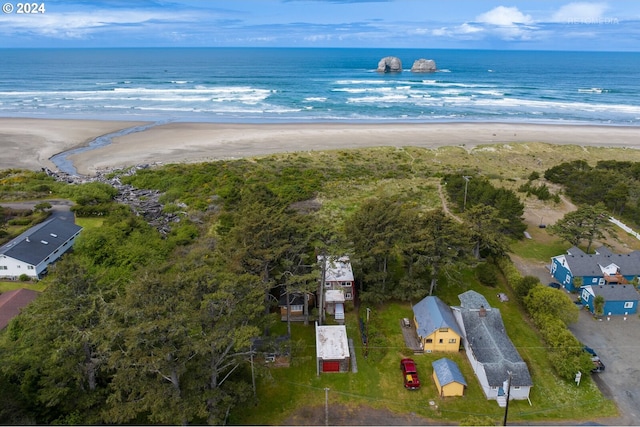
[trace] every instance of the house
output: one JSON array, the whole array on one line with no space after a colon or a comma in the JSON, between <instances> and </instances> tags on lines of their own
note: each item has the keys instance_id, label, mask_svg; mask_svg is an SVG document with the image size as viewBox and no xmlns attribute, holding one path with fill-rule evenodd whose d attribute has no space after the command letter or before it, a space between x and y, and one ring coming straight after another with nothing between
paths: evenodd
<instances>
[{"instance_id":1,"label":"house","mask_svg":"<svg viewBox=\"0 0 640 427\"><path fill-rule=\"evenodd\" d=\"M596 249L595 254L588 254L576 247L570 248L566 254L552 257L550 271L552 276L569 291L575 291L584 285L629 284L633 282L636 277L640 276L640 251L635 251L625 254L615 254L605 246Z\"/></svg>"},{"instance_id":2,"label":"house","mask_svg":"<svg viewBox=\"0 0 640 427\"><path fill-rule=\"evenodd\" d=\"M532 380L527 366L506 333L499 309L491 307L484 296L474 291L468 291L459 295L461 305L457 307L452 307L455 318L463 333L463 343L467 357L478 379L486 398L490 400L496 399L500 407L506 406L506 395L508 391L510 399L521 400L528 399L532 385Z\"/></svg>"},{"instance_id":3,"label":"house","mask_svg":"<svg viewBox=\"0 0 640 427\"><path fill-rule=\"evenodd\" d=\"M596 296L600 295L604 298L603 315L621 315L636 314L640 295L633 285L587 285L582 287L580 297L582 304L588 307L589 311L595 314L595 306L594 301Z\"/></svg>"},{"instance_id":4,"label":"house","mask_svg":"<svg viewBox=\"0 0 640 427\"><path fill-rule=\"evenodd\" d=\"M47 267L72 247L82 228L74 223L73 216L69 215L55 215L51 218L29 229L0 248L0 278L8 278L16 281L23 274L37 280L46 273Z\"/></svg>"},{"instance_id":5,"label":"house","mask_svg":"<svg viewBox=\"0 0 640 427\"><path fill-rule=\"evenodd\" d=\"M289 321L304 321L305 315L305 299L306 297L307 311L307 316L309 310L315 305L315 296L313 293L293 292L288 292L290 293L283 292L279 300L279 306L282 321L287 321L287 311L290 309ZM287 305L287 295L289 300Z\"/></svg>"},{"instance_id":6,"label":"house","mask_svg":"<svg viewBox=\"0 0 640 427\"><path fill-rule=\"evenodd\" d=\"M354 299L355 289L355 282L352 267L348 256L318 256L318 262L322 265L324 258L324 290L339 290L343 291L345 301L351 301Z\"/></svg>"},{"instance_id":7,"label":"house","mask_svg":"<svg viewBox=\"0 0 640 427\"><path fill-rule=\"evenodd\" d=\"M454 316L451 308L439 298L435 296L428 296L413 306L414 318L414 322L416 326L416 330L422 350L428 353L435 351L444 352L459 352L462 334Z\"/></svg>"},{"instance_id":8,"label":"house","mask_svg":"<svg viewBox=\"0 0 640 427\"><path fill-rule=\"evenodd\" d=\"M331 325L319 326L316 322L316 346L317 368L317 374L329 372L348 372L350 368L350 356L349 345L347 337L346 328L344 325Z\"/></svg>"},{"instance_id":9,"label":"house","mask_svg":"<svg viewBox=\"0 0 640 427\"><path fill-rule=\"evenodd\" d=\"M39 294L39 292L27 289L19 289L5 292L0 295L0 330L6 327L10 321L20 313L21 309L25 307L35 299Z\"/></svg>"},{"instance_id":10,"label":"house","mask_svg":"<svg viewBox=\"0 0 640 427\"><path fill-rule=\"evenodd\" d=\"M467 384L460 370L455 362L447 358L442 358L432 362L433 372L433 378L440 397L463 396Z\"/></svg>"}]
</instances>

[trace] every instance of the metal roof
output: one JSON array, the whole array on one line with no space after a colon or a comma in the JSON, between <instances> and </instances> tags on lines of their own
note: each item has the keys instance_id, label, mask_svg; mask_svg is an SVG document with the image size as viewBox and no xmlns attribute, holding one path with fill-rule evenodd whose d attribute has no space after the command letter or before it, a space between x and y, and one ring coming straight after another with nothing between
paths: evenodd
<instances>
[{"instance_id":1,"label":"metal roof","mask_svg":"<svg viewBox=\"0 0 640 427\"><path fill-rule=\"evenodd\" d=\"M441 328L448 328L453 329L459 336L463 336L453 314L450 307L439 298L435 296L428 296L413 306L413 310L417 325L417 332L420 337L426 337L430 335L435 331Z\"/></svg>"},{"instance_id":2,"label":"metal roof","mask_svg":"<svg viewBox=\"0 0 640 427\"><path fill-rule=\"evenodd\" d=\"M22 308L26 306L38 296L39 296L39 292L23 288L5 292L0 295L0 329L3 329L13 318L19 314Z\"/></svg>"},{"instance_id":3,"label":"metal roof","mask_svg":"<svg viewBox=\"0 0 640 427\"><path fill-rule=\"evenodd\" d=\"M440 386L444 386L451 383L456 382L462 384L466 386L467 384L459 368L456 363L451 360L447 358L442 358L432 362L433 369L438 379Z\"/></svg>"},{"instance_id":4,"label":"metal roof","mask_svg":"<svg viewBox=\"0 0 640 427\"><path fill-rule=\"evenodd\" d=\"M80 231L82 228L66 217L56 216L31 228L0 248L0 255L4 255L35 266L42 262L55 251L61 247L64 243Z\"/></svg>"}]
</instances>

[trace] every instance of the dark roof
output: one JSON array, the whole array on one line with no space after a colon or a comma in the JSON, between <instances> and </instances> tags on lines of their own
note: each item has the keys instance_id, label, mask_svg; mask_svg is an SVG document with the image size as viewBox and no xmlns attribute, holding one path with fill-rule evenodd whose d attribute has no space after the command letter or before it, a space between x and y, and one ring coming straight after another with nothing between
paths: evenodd
<instances>
[{"instance_id":1,"label":"dark roof","mask_svg":"<svg viewBox=\"0 0 640 427\"><path fill-rule=\"evenodd\" d=\"M563 256L568 267L574 277L583 277L587 276L604 277L601 267L606 267L613 263L618 266L622 275L627 276L631 276L640 275L640 251L635 251L625 254L616 254L604 246L597 249L595 254L587 254L575 246L568 250L566 255Z\"/></svg>"},{"instance_id":2,"label":"dark roof","mask_svg":"<svg viewBox=\"0 0 640 427\"><path fill-rule=\"evenodd\" d=\"M459 368L456 363L451 360L447 358L442 358L432 362L433 369L436 375L440 384L440 386L444 386L453 382L457 382L466 386L467 384Z\"/></svg>"},{"instance_id":3,"label":"dark roof","mask_svg":"<svg viewBox=\"0 0 640 427\"><path fill-rule=\"evenodd\" d=\"M304 299L304 294L291 292L290 294L289 292L289 304L292 305L304 305L305 300ZM279 306L284 307L288 306L287 305L287 295L288 294L284 293L280 296L279 301Z\"/></svg>"},{"instance_id":4,"label":"dark roof","mask_svg":"<svg viewBox=\"0 0 640 427\"><path fill-rule=\"evenodd\" d=\"M501 387L508 377L508 372L512 373L511 385L516 386L532 386L532 380L527 366L506 333L499 309L490 307L483 295L473 291L468 291L458 296L463 304L459 308L467 340L477 360L484 365L487 378L489 385L493 387Z\"/></svg>"},{"instance_id":5,"label":"dark roof","mask_svg":"<svg viewBox=\"0 0 640 427\"><path fill-rule=\"evenodd\" d=\"M640 299L640 295L633 285L619 285L590 285L584 286L592 288L594 296L602 295L606 301L637 301Z\"/></svg>"},{"instance_id":6,"label":"dark roof","mask_svg":"<svg viewBox=\"0 0 640 427\"><path fill-rule=\"evenodd\" d=\"M65 242L79 232L82 228L74 223L72 219L67 219L66 217L56 216L31 228L0 248L0 254L19 260L32 265L37 265L49 256Z\"/></svg>"},{"instance_id":7,"label":"dark roof","mask_svg":"<svg viewBox=\"0 0 640 427\"><path fill-rule=\"evenodd\" d=\"M441 328L448 328L453 329L459 336L463 336L461 332L450 307L439 298L435 296L428 296L413 306L413 310L417 324L417 332L420 337L426 337L430 335L435 331Z\"/></svg>"},{"instance_id":8,"label":"dark roof","mask_svg":"<svg viewBox=\"0 0 640 427\"><path fill-rule=\"evenodd\" d=\"M18 290L8 291L0 295L0 329L6 327L10 320L19 314L21 309L26 306L38 296L39 292L27 289L16 289Z\"/></svg>"}]
</instances>

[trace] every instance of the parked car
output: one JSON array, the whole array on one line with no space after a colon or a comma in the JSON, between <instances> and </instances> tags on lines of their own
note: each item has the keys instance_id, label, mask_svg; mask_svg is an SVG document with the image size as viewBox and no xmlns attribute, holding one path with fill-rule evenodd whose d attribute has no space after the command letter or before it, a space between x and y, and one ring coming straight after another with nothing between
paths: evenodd
<instances>
[{"instance_id":1,"label":"parked car","mask_svg":"<svg viewBox=\"0 0 640 427\"><path fill-rule=\"evenodd\" d=\"M593 373L597 373L601 372L605 370L605 366L599 357L593 349L587 346L584 346L583 348L585 352L589 353L593 362L594 366L592 370L590 371Z\"/></svg>"},{"instance_id":2,"label":"parked car","mask_svg":"<svg viewBox=\"0 0 640 427\"><path fill-rule=\"evenodd\" d=\"M409 358L403 358L400 363L400 367L403 375L404 387L410 390L415 390L420 388L420 382L416 368L414 360Z\"/></svg>"},{"instance_id":3,"label":"parked car","mask_svg":"<svg viewBox=\"0 0 640 427\"><path fill-rule=\"evenodd\" d=\"M547 285L555 289L561 289L562 287L562 285L556 282L552 282Z\"/></svg>"}]
</instances>

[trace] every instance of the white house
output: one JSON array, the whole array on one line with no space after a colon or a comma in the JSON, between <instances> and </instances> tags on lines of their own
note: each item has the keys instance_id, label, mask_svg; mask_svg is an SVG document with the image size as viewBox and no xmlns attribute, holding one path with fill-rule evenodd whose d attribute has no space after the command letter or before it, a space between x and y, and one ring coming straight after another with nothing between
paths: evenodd
<instances>
[{"instance_id":1,"label":"white house","mask_svg":"<svg viewBox=\"0 0 640 427\"><path fill-rule=\"evenodd\" d=\"M74 223L72 213L64 216L57 215L29 229L0 248L0 277L16 280L23 274L36 279L40 278L46 271L49 264L53 263L63 254L72 247L82 228Z\"/></svg>"},{"instance_id":2,"label":"white house","mask_svg":"<svg viewBox=\"0 0 640 427\"><path fill-rule=\"evenodd\" d=\"M459 295L461 305L457 307L452 307L454 315L464 335L463 343L467 357L479 381L485 395L490 400L496 400L501 407L506 406L506 396L508 392L510 400L527 400L533 383L526 364L505 332L505 327L499 309L491 307L484 296L474 291L468 291Z\"/></svg>"}]
</instances>

